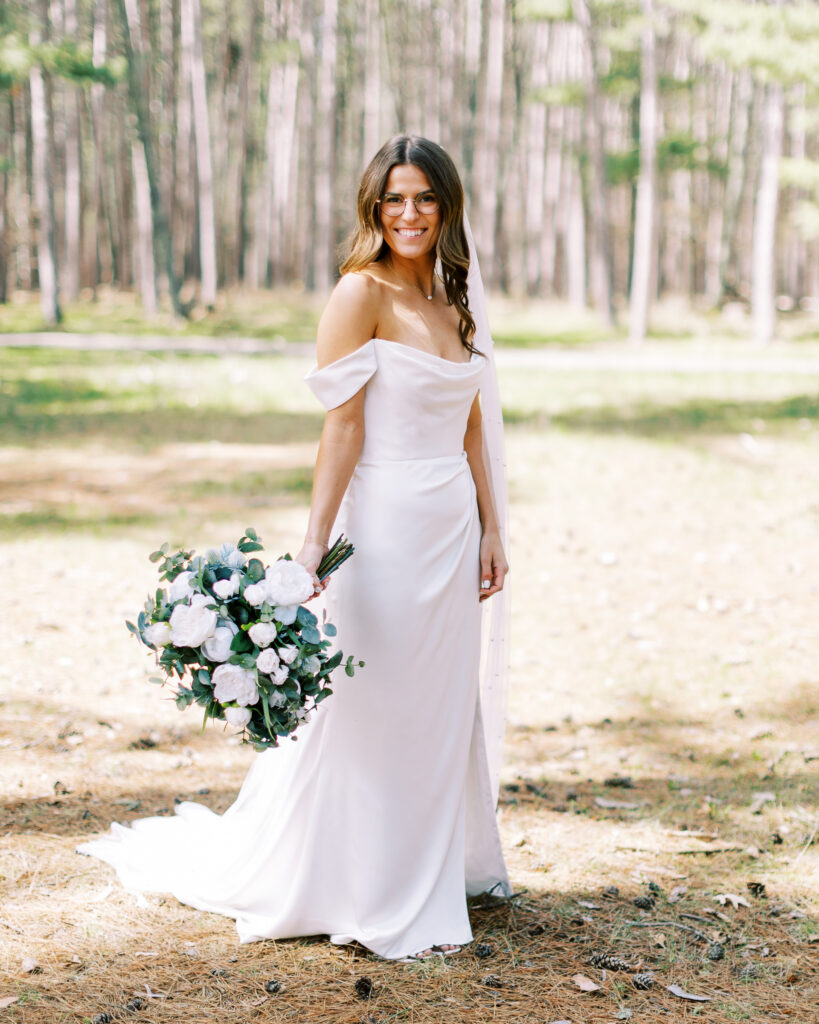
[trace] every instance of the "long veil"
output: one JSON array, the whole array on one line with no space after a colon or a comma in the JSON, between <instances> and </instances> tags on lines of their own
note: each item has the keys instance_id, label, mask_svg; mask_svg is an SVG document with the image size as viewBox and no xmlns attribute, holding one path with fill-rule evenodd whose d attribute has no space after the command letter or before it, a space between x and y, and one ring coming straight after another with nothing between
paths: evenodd
<instances>
[{"instance_id":1,"label":"long veil","mask_svg":"<svg viewBox=\"0 0 819 1024\"><path fill-rule=\"evenodd\" d=\"M464 213L464 226L469 246L468 301L476 326L474 345L485 357L485 365L479 382L482 420L483 453L505 553L509 557L508 530L508 492L502 412L493 341L489 327L486 300L474 239L468 219ZM504 589L483 602L480 686L482 716L493 803L498 799L506 720L509 674L510 591L508 577Z\"/></svg>"}]
</instances>

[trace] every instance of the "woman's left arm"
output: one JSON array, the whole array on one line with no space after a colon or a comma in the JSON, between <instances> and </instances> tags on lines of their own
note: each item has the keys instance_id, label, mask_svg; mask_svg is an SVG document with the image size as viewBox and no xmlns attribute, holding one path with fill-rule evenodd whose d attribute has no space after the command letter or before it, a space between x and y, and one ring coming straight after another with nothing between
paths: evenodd
<instances>
[{"instance_id":1,"label":"woman's left arm","mask_svg":"<svg viewBox=\"0 0 819 1024\"><path fill-rule=\"evenodd\" d=\"M469 414L464 440L464 447L476 489L478 509L482 528L482 536L480 550L480 585L479 600L482 601L502 589L509 568L503 549L496 512L483 457L482 423L479 399L476 395Z\"/></svg>"}]
</instances>

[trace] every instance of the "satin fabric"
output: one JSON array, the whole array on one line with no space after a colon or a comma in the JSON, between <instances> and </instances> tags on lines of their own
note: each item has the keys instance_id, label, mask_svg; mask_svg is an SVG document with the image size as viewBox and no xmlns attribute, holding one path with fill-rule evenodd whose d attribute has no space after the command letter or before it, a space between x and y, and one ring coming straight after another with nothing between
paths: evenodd
<instances>
[{"instance_id":1,"label":"satin fabric","mask_svg":"<svg viewBox=\"0 0 819 1024\"><path fill-rule=\"evenodd\" d=\"M78 848L113 865L127 888L169 892L196 908L234 916L241 941L323 934L340 943L356 940L384 958L400 958L436 944L470 941L466 893L511 893L497 829L479 695L481 609L478 601L480 528L474 485L463 448L467 418L482 372L480 356L459 364L399 343L374 338L350 355L307 375L307 383L327 409L338 406L366 386L364 447L340 508L333 535L342 530L355 544L356 553L332 579L323 599L343 650L367 662L351 679L337 672L333 694L291 741L257 757L234 804L221 817L194 803L180 804L174 817L145 819Z\"/></svg>"}]
</instances>

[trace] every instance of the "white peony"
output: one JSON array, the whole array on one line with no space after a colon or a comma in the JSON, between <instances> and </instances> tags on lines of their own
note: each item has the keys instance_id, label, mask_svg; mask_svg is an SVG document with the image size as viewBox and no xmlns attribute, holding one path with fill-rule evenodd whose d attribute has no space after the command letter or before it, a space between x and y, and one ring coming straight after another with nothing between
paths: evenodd
<instances>
[{"instance_id":1,"label":"white peony","mask_svg":"<svg viewBox=\"0 0 819 1024\"><path fill-rule=\"evenodd\" d=\"M173 603L191 598L195 592L189 581L194 577L194 573L190 571L184 571L177 576L172 582L169 589L169 600Z\"/></svg>"},{"instance_id":2,"label":"white peony","mask_svg":"<svg viewBox=\"0 0 819 1024\"><path fill-rule=\"evenodd\" d=\"M268 698L269 707L276 708L284 706L287 702L285 695L277 691L278 692L271 693Z\"/></svg>"},{"instance_id":3,"label":"white peony","mask_svg":"<svg viewBox=\"0 0 819 1024\"><path fill-rule=\"evenodd\" d=\"M280 666L279 658L275 650L271 648L267 648L260 653L256 661L256 666L259 671L263 673L270 673L276 671Z\"/></svg>"},{"instance_id":4,"label":"white peony","mask_svg":"<svg viewBox=\"0 0 819 1024\"><path fill-rule=\"evenodd\" d=\"M241 578L239 573L234 572L229 579L221 579L216 581L213 585L213 592L220 598L224 600L235 596L238 592Z\"/></svg>"},{"instance_id":5,"label":"white peony","mask_svg":"<svg viewBox=\"0 0 819 1024\"><path fill-rule=\"evenodd\" d=\"M281 686L288 680L288 667L285 665L281 665L270 674L275 684Z\"/></svg>"},{"instance_id":6,"label":"white peony","mask_svg":"<svg viewBox=\"0 0 819 1024\"><path fill-rule=\"evenodd\" d=\"M247 585L243 595L245 599L251 606L256 607L260 606L267 598L267 590L264 582Z\"/></svg>"},{"instance_id":7,"label":"white peony","mask_svg":"<svg viewBox=\"0 0 819 1024\"><path fill-rule=\"evenodd\" d=\"M224 710L226 720L230 725L243 728L251 721L252 713L245 707L226 707Z\"/></svg>"},{"instance_id":8,"label":"white peony","mask_svg":"<svg viewBox=\"0 0 819 1024\"><path fill-rule=\"evenodd\" d=\"M170 620L170 638L172 643L177 646L198 647L215 632L218 619L216 610L204 606L211 600L203 595L196 595L190 605L179 604L173 610Z\"/></svg>"},{"instance_id":9,"label":"white peony","mask_svg":"<svg viewBox=\"0 0 819 1024\"><path fill-rule=\"evenodd\" d=\"M292 664L298 656L299 650L295 645L286 645L278 649L278 658L284 663L288 665Z\"/></svg>"},{"instance_id":10,"label":"white peony","mask_svg":"<svg viewBox=\"0 0 819 1024\"><path fill-rule=\"evenodd\" d=\"M214 685L214 698L222 704L226 704L234 701L241 706L253 705L260 699L254 672L233 664L220 664L214 671L212 677Z\"/></svg>"},{"instance_id":11,"label":"white peony","mask_svg":"<svg viewBox=\"0 0 819 1024\"><path fill-rule=\"evenodd\" d=\"M274 616L277 621L284 625L289 625L294 622L297 616L299 605L294 604L292 605L282 605L274 608Z\"/></svg>"},{"instance_id":12,"label":"white peony","mask_svg":"<svg viewBox=\"0 0 819 1024\"><path fill-rule=\"evenodd\" d=\"M253 624L248 631L248 634L253 643L260 647L267 647L274 641L277 635L277 630L274 622L261 622Z\"/></svg>"},{"instance_id":13,"label":"white peony","mask_svg":"<svg viewBox=\"0 0 819 1024\"><path fill-rule=\"evenodd\" d=\"M203 652L208 659L215 662L226 662L232 654L231 645L233 638L239 630L232 622L221 622L215 630L214 634L203 643Z\"/></svg>"},{"instance_id":14,"label":"white peony","mask_svg":"<svg viewBox=\"0 0 819 1024\"><path fill-rule=\"evenodd\" d=\"M165 621L150 624L143 632L143 638L149 643L157 647L162 647L170 643L171 637L171 628L169 623Z\"/></svg>"},{"instance_id":15,"label":"white peony","mask_svg":"<svg viewBox=\"0 0 819 1024\"><path fill-rule=\"evenodd\" d=\"M313 577L301 563L286 559L280 559L268 568L265 573L265 583L267 590L269 603L276 605L298 605L310 598L314 593L314 586Z\"/></svg>"},{"instance_id":16,"label":"white peony","mask_svg":"<svg viewBox=\"0 0 819 1024\"><path fill-rule=\"evenodd\" d=\"M314 676L320 671L321 665L320 659L314 654L305 659L302 664L301 670L304 674L308 674Z\"/></svg>"}]
</instances>

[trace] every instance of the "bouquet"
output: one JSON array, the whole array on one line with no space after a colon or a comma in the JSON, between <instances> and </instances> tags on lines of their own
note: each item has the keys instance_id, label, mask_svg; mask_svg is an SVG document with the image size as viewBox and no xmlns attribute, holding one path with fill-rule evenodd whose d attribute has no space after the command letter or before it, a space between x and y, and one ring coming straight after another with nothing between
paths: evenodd
<instances>
[{"instance_id":1,"label":"bouquet","mask_svg":"<svg viewBox=\"0 0 819 1024\"><path fill-rule=\"evenodd\" d=\"M324 613L322 624L304 604L314 593L313 576L287 554L268 566L249 554L263 550L257 532L249 527L236 545L227 543L200 556L182 549L169 554L168 543L150 555L167 587L161 586L146 603L136 622L126 622L128 630L154 652L163 677L152 677L151 683L175 685L175 702L180 711L195 703L204 708L203 728L209 719L223 720L242 731L243 740L259 750L277 746L280 737L291 736L315 707L333 693L329 685L331 673L344 662L347 676L365 664L339 651L327 653L337 632ZM318 578L324 580L351 556L355 548L341 535L318 566Z\"/></svg>"}]
</instances>

